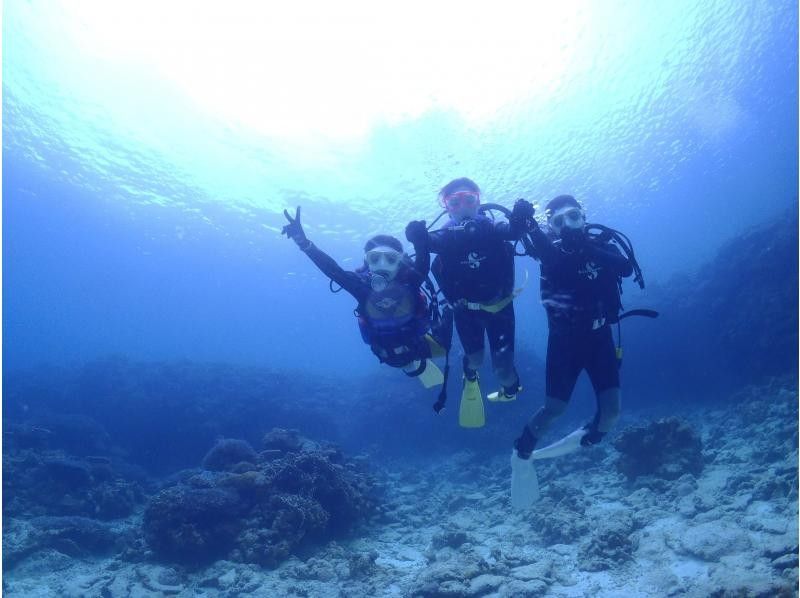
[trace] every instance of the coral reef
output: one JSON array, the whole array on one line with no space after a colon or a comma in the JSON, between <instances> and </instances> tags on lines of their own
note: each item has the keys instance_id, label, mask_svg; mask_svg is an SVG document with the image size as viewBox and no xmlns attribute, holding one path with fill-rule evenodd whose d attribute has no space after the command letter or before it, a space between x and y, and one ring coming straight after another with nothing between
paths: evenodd
<instances>
[{"instance_id":1,"label":"coral reef","mask_svg":"<svg viewBox=\"0 0 800 598\"><path fill-rule=\"evenodd\" d=\"M299 452L305 448L306 441L296 429L288 430L280 428L274 428L264 435L262 442L264 450L274 450L282 452Z\"/></svg>"},{"instance_id":2,"label":"coral reef","mask_svg":"<svg viewBox=\"0 0 800 598\"><path fill-rule=\"evenodd\" d=\"M202 565L223 557L232 547L241 525L238 513L240 506L239 498L235 492L217 488L192 488L181 485L164 490L149 502L144 513L143 528L146 541L157 556L171 562L190 565Z\"/></svg>"},{"instance_id":3,"label":"coral reef","mask_svg":"<svg viewBox=\"0 0 800 598\"><path fill-rule=\"evenodd\" d=\"M689 423L678 418L670 417L647 424L626 429L612 442L620 454L616 464L617 470L631 480L641 476L652 476L666 480L674 480L687 473L699 475L703 469L702 441Z\"/></svg>"},{"instance_id":4,"label":"coral reef","mask_svg":"<svg viewBox=\"0 0 800 598\"><path fill-rule=\"evenodd\" d=\"M63 517L43 516L25 520L12 520L4 524L3 543L3 568L10 568L28 556L38 551L54 549L63 554L76 558L108 554L122 539L113 531L109 525L89 518L73 516Z\"/></svg>"},{"instance_id":5,"label":"coral reef","mask_svg":"<svg viewBox=\"0 0 800 598\"><path fill-rule=\"evenodd\" d=\"M764 383L769 377L790 374L797 378L798 317L797 302L798 274L798 210L793 209L771 219L764 224L739 233L720 249L715 258L694 273L677 276L662 286L657 283L647 285L647 305L661 312L660 319L638 324L623 323L626 351L625 384L627 406L641 396L641 407L656 398L669 401L676 396L708 397L726 395L747 384Z\"/></svg>"},{"instance_id":6,"label":"coral reef","mask_svg":"<svg viewBox=\"0 0 800 598\"><path fill-rule=\"evenodd\" d=\"M246 464L253 464L257 462L258 456L249 443L243 440L235 439L220 439L205 456L202 463L203 468L213 471L236 471Z\"/></svg>"},{"instance_id":7,"label":"coral reef","mask_svg":"<svg viewBox=\"0 0 800 598\"><path fill-rule=\"evenodd\" d=\"M46 450L48 435L40 448L21 448L12 441L7 444L3 454L3 508L5 516L66 515L82 516L105 520L123 518L131 515L137 505L144 501L143 488L138 481L125 478L124 467L118 469L114 461L104 456L78 456L66 454L61 450ZM21 446L31 446L24 442Z\"/></svg>"},{"instance_id":8,"label":"coral reef","mask_svg":"<svg viewBox=\"0 0 800 598\"><path fill-rule=\"evenodd\" d=\"M371 496L372 481L352 463L346 462L339 451L330 447L299 451L291 450L277 457L268 450L258 456L246 442L227 439L218 443L206 456L204 465L208 471L164 490L146 506L143 526L147 542L158 558L166 562L197 566L225 557L237 561L273 566L310 541L323 541L345 534L374 509L375 503ZM285 438L284 431L280 430L266 436L267 445L273 448L275 438ZM239 471L243 456L253 461L248 471ZM309 441L300 438L302 447L315 446Z\"/></svg>"}]
</instances>

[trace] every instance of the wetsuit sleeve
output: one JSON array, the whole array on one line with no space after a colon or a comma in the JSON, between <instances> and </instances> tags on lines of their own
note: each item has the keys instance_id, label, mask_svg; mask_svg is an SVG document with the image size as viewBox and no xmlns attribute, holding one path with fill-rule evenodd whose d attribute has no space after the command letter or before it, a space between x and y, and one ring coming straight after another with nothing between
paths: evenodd
<instances>
[{"instance_id":1,"label":"wetsuit sleeve","mask_svg":"<svg viewBox=\"0 0 800 598\"><path fill-rule=\"evenodd\" d=\"M364 299L365 291L365 286L356 273L342 269L335 260L317 247L310 241L303 251L319 269L323 273L355 298L360 302Z\"/></svg>"},{"instance_id":2,"label":"wetsuit sleeve","mask_svg":"<svg viewBox=\"0 0 800 598\"><path fill-rule=\"evenodd\" d=\"M631 275L633 271L630 261L621 253L617 247L612 244L608 243L600 245L588 241L584 249L584 255L598 264L610 269L617 275L623 277L627 277Z\"/></svg>"},{"instance_id":3,"label":"wetsuit sleeve","mask_svg":"<svg viewBox=\"0 0 800 598\"><path fill-rule=\"evenodd\" d=\"M415 261L413 271L416 277L418 275L418 284L422 284L428 277L430 270L430 253L428 240L414 245L415 253ZM430 239L430 235L428 235L428 239Z\"/></svg>"},{"instance_id":4,"label":"wetsuit sleeve","mask_svg":"<svg viewBox=\"0 0 800 598\"><path fill-rule=\"evenodd\" d=\"M427 247L428 254L433 253L441 253L445 243L446 230L442 229L443 230L429 231Z\"/></svg>"},{"instance_id":5,"label":"wetsuit sleeve","mask_svg":"<svg viewBox=\"0 0 800 598\"><path fill-rule=\"evenodd\" d=\"M535 254L531 256L545 264L552 264L559 259L559 252L545 233L541 229L535 221L529 232L529 234Z\"/></svg>"},{"instance_id":6,"label":"wetsuit sleeve","mask_svg":"<svg viewBox=\"0 0 800 598\"><path fill-rule=\"evenodd\" d=\"M496 236L503 240L510 241L515 241L520 240L527 231L524 222L511 221L511 222L500 221L495 223L493 231Z\"/></svg>"}]
</instances>

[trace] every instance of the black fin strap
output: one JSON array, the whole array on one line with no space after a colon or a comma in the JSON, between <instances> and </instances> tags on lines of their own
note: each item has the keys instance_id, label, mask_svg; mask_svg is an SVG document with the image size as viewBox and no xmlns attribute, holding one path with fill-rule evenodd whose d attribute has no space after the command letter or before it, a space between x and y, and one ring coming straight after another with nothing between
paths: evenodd
<instances>
[{"instance_id":1,"label":"black fin strap","mask_svg":"<svg viewBox=\"0 0 800 598\"><path fill-rule=\"evenodd\" d=\"M427 359L422 359L420 365L417 369L410 372L404 370L407 376L412 377L416 377L420 375L425 371L427 364Z\"/></svg>"},{"instance_id":2,"label":"black fin strap","mask_svg":"<svg viewBox=\"0 0 800 598\"><path fill-rule=\"evenodd\" d=\"M446 394L447 385L450 367L449 362L449 348L446 353L445 364L442 387L436 402L433 406L434 411L438 414L444 409L447 397Z\"/></svg>"}]
</instances>

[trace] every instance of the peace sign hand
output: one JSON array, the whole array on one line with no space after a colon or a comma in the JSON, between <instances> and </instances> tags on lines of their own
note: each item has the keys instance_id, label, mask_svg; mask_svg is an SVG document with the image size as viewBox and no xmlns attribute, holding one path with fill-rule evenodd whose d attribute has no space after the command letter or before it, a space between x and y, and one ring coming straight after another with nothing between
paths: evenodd
<instances>
[{"instance_id":1,"label":"peace sign hand","mask_svg":"<svg viewBox=\"0 0 800 598\"><path fill-rule=\"evenodd\" d=\"M307 244L308 242L301 224L301 208L297 206L295 216L293 219L288 211L284 209L284 214L289 223L282 228L282 233L293 240L301 247Z\"/></svg>"}]
</instances>

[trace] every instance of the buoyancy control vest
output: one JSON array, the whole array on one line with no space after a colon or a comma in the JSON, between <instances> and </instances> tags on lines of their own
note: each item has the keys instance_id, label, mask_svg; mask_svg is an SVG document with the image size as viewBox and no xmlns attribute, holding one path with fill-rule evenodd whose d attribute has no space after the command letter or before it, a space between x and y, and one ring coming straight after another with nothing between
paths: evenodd
<instances>
[{"instance_id":1,"label":"buoyancy control vest","mask_svg":"<svg viewBox=\"0 0 800 598\"><path fill-rule=\"evenodd\" d=\"M430 322L427 299L419 288L398 278L392 281L382 290L370 292L365 300L356 308L355 312L362 338L380 360L396 367L407 364L410 359L409 354L418 350L417 346L430 327ZM369 274L365 272L364 277L367 284Z\"/></svg>"},{"instance_id":2,"label":"buoyancy control vest","mask_svg":"<svg viewBox=\"0 0 800 598\"><path fill-rule=\"evenodd\" d=\"M491 234L495 223L490 219L481 215L476 219L457 226L451 223L436 233L442 237L441 247L432 264L431 270L446 298L454 304L461 300L476 302L485 302L498 299L509 295L513 292L514 278L514 245Z\"/></svg>"}]
</instances>

